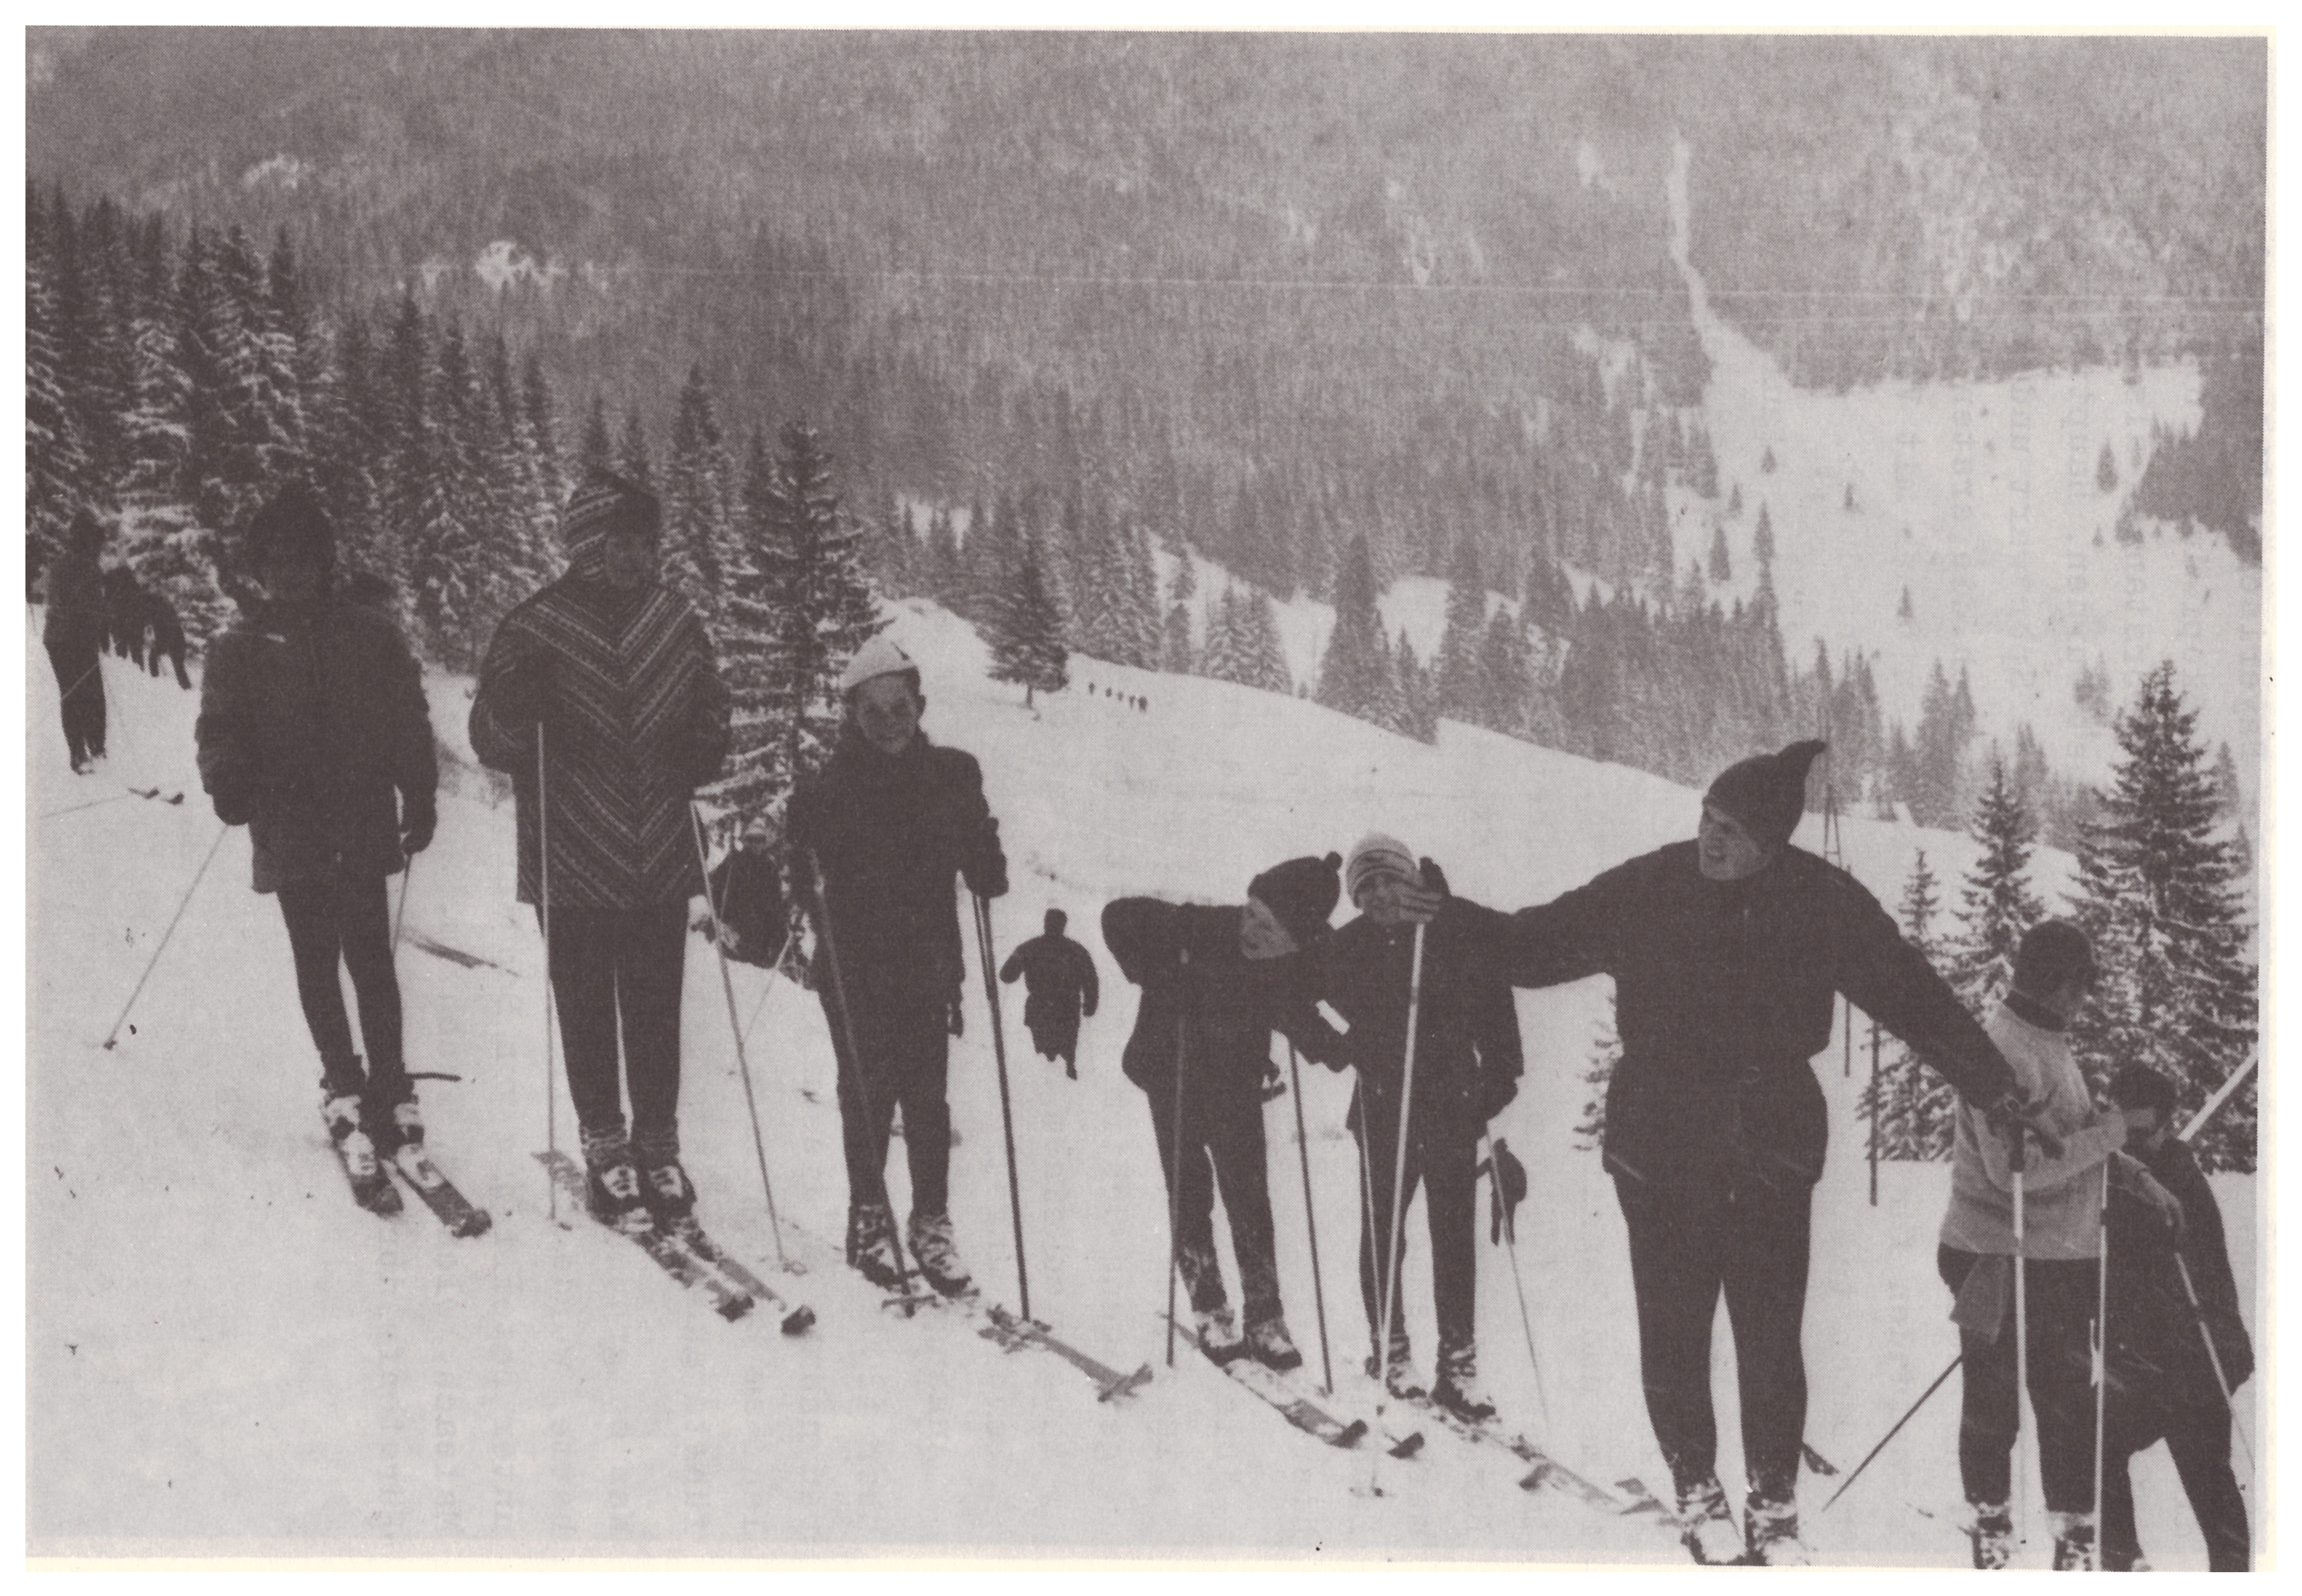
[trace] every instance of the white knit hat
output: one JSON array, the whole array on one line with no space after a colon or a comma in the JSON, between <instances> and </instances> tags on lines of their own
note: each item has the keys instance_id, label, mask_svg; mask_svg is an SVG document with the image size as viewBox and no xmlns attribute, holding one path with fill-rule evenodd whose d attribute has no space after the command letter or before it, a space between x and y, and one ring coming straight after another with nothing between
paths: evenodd
<instances>
[{"instance_id":1,"label":"white knit hat","mask_svg":"<svg viewBox=\"0 0 2302 1596\"><path fill-rule=\"evenodd\" d=\"M1422 885L1421 873L1412 853L1403 842L1382 833L1371 832L1354 845L1343 869L1347 894L1355 903L1360 886L1370 877L1387 873L1416 885Z\"/></svg>"},{"instance_id":2,"label":"white knit hat","mask_svg":"<svg viewBox=\"0 0 2302 1596\"><path fill-rule=\"evenodd\" d=\"M918 673L918 665L902 648L883 634L869 639L849 660L839 679L839 690L844 695L864 683L883 676L904 672Z\"/></svg>"}]
</instances>

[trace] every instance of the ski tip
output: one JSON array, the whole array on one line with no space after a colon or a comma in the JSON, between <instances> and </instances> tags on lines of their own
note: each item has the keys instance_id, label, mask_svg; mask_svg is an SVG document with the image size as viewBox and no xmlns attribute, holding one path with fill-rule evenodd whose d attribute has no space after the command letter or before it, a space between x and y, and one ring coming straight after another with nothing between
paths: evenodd
<instances>
[{"instance_id":1,"label":"ski tip","mask_svg":"<svg viewBox=\"0 0 2302 1596\"><path fill-rule=\"evenodd\" d=\"M1390 1455L1397 1458L1408 1458L1416 1456L1424 1448L1425 1438L1422 1432L1416 1431L1395 1441L1389 1449Z\"/></svg>"},{"instance_id":2,"label":"ski tip","mask_svg":"<svg viewBox=\"0 0 2302 1596\"><path fill-rule=\"evenodd\" d=\"M485 1210L475 1210L470 1217L462 1222L451 1232L458 1238L475 1238L491 1231L492 1225L491 1216Z\"/></svg>"},{"instance_id":3,"label":"ski tip","mask_svg":"<svg viewBox=\"0 0 2302 1596\"><path fill-rule=\"evenodd\" d=\"M781 1333L786 1336L799 1336L813 1327L817 1322L815 1314L811 1307L802 1305L784 1316L780 1325Z\"/></svg>"},{"instance_id":4,"label":"ski tip","mask_svg":"<svg viewBox=\"0 0 2302 1596\"><path fill-rule=\"evenodd\" d=\"M1368 1432L1369 1427L1365 1420L1354 1418L1332 1439L1332 1443L1339 1448L1355 1447Z\"/></svg>"},{"instance_id":5,"label":"ski tip","mask_svg":"<svg viewBox=\"0 0 2302 1596\"><path fill-rule=\"evenodd\" d=\"M722 1317L732 1323L745 1316L754 1306L752 1299L747 1297L730 1298L718 1304L715 1308Z\"/></svg>"}]
</instances>

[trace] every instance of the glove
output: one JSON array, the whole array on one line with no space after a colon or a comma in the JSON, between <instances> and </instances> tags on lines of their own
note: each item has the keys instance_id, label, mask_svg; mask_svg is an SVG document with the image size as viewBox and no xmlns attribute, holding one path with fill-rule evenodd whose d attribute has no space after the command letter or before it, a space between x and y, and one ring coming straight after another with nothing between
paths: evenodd
<instances>
[{"instance_id":1,"label":"glove","mask_svg":"<svg viewBox=\"0 0 2302 1596\"><path fill-rule=\"evenodd\" d=\"M1419 867L1424 884L1427 890L1443 898L1451 895L1451 888L1441 867L1432 858L1424 857L1420 861Z\"/></svg>"},{"instance_id":2,"label":"glove","mask_svg":"<svg viewBox=\"0 0 2302 1596\"><path fill-rule=\"evenodd\" d=\"M2138 1197L2152 1208L2162 1223L2167 1228L2172 1243L2179 1247L2185 1235L2186 1228L2183 1206L2179 1199L2146 1171L2137 1168L2133 1172L2134 1189Z\"/></svg>"},{"instance_id":3,"label":"glove","mask_svg":"<svg viewBox=\"0 0 2302 1596\"><path fill-rule=\"evenodd\" d=\"M1516 1079L1506 1077L1488 1076L1483 1078L1478 1088L1478 1116L1482 1122L1491 1121L1514 1101L1517 1094L1518 1085Z\"/></svg>"},{"instance_id":4,"label":"glove","mask_svg":"<svg viewBox=\"0 0 2302 1596\"><path fill-rule=\"evenodd\" d=\"M979 883L970 878L970 888L984 899L996 899L1005 895L1009 890L1004 857L998 846L998 820L994 817L986 819L982 842L993 862L983 871L983 879Z\"/></svg>"},{"instance_id":5,"label":"glove","mask_svg":"<svg viewBox=\"0 0 2302 1596\"><path fill-rule=\"evenodd\" d=\"M403 794L401 805L400 832L402 850L409 856L424 851L433 838L437 822L436 801L433 794L424 793L418 794Z\"/></svg>"},{"instance_id":6,"label":"glove","mask_svg":"<svg viewBox=\"0 0 2302 1596\"><path fill-rule=\"evenodd\" d=\"M233 826L249 823L254 812L254 795L248 785L235 779L217 782L211 790L215 814L223 825Z\"/></svg>"},{"instance_id":7,"label":"glove","mask_svg":"<svg viewBox=\"0 0 2302 1596\"><path fill-rule=\"evenodd\" d=\"M1528 1184L1525 1168L1500 1138L1493 1139L1491 1163L1480 1167L1491 1175L1491 1245L1499 1243L1507 1234L1515 1241L1515 1211L1527 1195Z\"/></svg>"},{"instance_id":8,"label":"glove","mask_svg":"<svg viewBox=\"0 0 2302 1596\"><path fill-rule=\"evenodd\" d=\"M2064 1147L2060 1138L2039 1122L2036 1117L2043 1109L2032 1105L2017 1091L2011 1090L1999 1100L1983 1110L1987 1125L2003 1139L2012 1141L2019 1128L2036 1139L2042 1152L2049 1158L2061 1157Z\"/></svg>"},{"instance_id":9,"label":"glove","mask_svg":"<svg viewBox=\"0 0 2302 1596\"><path fill-rule=\"evenodd\" d=\"M948 1029L950 1036L956 1037L963 1037L963 1004L962 995L954 993L950 1001L948 1013Z\"/></svg>"},{"instance_id":10,"label":"glove","mask_svg":"<svg viewBox=\"0 0 2302 1596\"><path fill-rule=\"evenodd\" d=\"M508 726L524 727L542 723L553 696L554 673L550 657L538 651L512 660L499 674L491 694L493 709L498 719Z\"/></svg>"}]
</instances>

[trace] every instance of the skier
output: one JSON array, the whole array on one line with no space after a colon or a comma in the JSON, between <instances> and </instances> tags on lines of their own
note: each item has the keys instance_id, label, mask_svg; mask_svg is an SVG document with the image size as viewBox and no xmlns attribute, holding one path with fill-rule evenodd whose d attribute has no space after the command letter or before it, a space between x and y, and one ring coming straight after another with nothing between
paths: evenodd
<instances>
[{"instance_id":1,"label":"skier","mask_svg":"<svg viewBox=\"0 0 2302 1596\"><path fill-rule=\"evenodd\" d=\"M376 1160L423 1140L424 1127L402 1056L403 1015L390 937L387 879L430 844L436 826L437 769L433 738L417 666L397 633L330 592L334 533L324 513L301 486L287 487L252 517L245 541L265 600L214 644L205 675L196 735L201 778L221 821L251 827L254 890L276 895L288 932L303 1011L322 1065L323 1120L363 1201L391 1189ZM352 976L366 1060L355 1053L338 972L340 962Z\"/></svg>"},{"instance_id":2,"label":"skier","mask_svg":"<svg viewBox=\"0 0 2302 1596\"><path fill-rule=\"evenodd\" d=\"M102 579L105 618L106 647L113 654L130 659L140 668L144 667L143 644L145 624L142 599L144 592L132 568L123 565L105 571Z\"/></svg>"},{"instance_id":3,"label":"skier","mask_svg":"<svg viewBox=\"0 0 2302 1596\"><path fill-rule=\"evenodd\" d=\"M1343 1040L1317 1012L1319 950L1340 892L1340 855L1288 860L1253 878L1245 905L1205 907L1135 896L1113 901L1102 911L1103 936L1123 976L1143 990L1136 1021L1122 1056L1123 1073L1145 1092L1174 1217L1174 1261L1188 1291L1203 1347L1221 1362L1246 1352L1273 1369L1293 1369L1302 1362L1284 1322L1276 1265L1261 1093L1273 1029L1285 1032L1315 1063L1332 1061ZM1243 1340L1231 1312L1214 1247L1211 1212L1217 1180L1230 1221L1245 1312Z\"/></svg>"},{"instance_id":4,"label":"skier","mask_svg":"<svg viewBox=\"0 0 2302 1596\"><path fill-rule=\"evenodd\" d=\"M917 664L891 640L876 635L855 652L840 677L845 716L832 759L793 794L787 827L793 880L809 882L816 931L815 981L834 1043L850 1200L846 1261L874 1282L893 1289L903 1281L885 1174L894 1116L900 1106L912 1195L906 1231L911 1252L932 1287L950 1296L968 1290L970 1277L955 1244L949 1208L948 1051L965 967L953 882L960 875L975 895L994 899L1007 892L1006 862L973 755L932 743L919 726L926 701Z\"/></svg>"},{"instance_id":5,"label":"skier","mask_svg":"<svg viewBox=\"0 0 2302 1596\"><path fill-rule=\"evenodd\" d=\"M1433 1399L1475 1423L1496 1413L1477 1380L1474 1306L1478 1143L1489 1121L1516 1096L1524 1058L1512 991L1460 921L1425 929L1403 1203L1411 1203L1418 1182L1424 1190L1439 1334L1438 1383L1427 1388ZM1377 1261L1395 1223L1391 1208L1409 1002L1413 934L1399 904L1400 889L1424 886L1425 872L1405 844L1378 832L1357 844L1344 868L1348 895L1362 913L1338 931L1324 958L1325 1000L1350 1023L1340 1055L1328 1063L1355 1068L1358 1078L1346 1125L1358 1139L1366 1192L1359 1271L1371 1340L1381 1336L1380 1275L1391 1281L1390 1357L1377 1338L1367 1371L1399 1397L1419 1397L1427 1389L1413 1364L1398 1281L1406 1249L1404 1229L1387 1270Z\"/></svg>"},{"instance_id":6,"label":"skier","mask_svg":"<svg viewBox=\"0 0 2302 1596\"><path fill-rule=\"evenodd\" d=\"M1745 1550L1717 1475L1710 1348L1713 1319L1723 1291L1735 1345L1747 1479L1747 1554L1765 1564L1803 1560L1794 1499L1808 1394L1801 1337L1809 1264L1811 1189L1821 1171L1827 1132L1823 1096L1807 1061L1827 1042L1836 991L1901 1037L1970 1099L2020 1112L2007 1065L1954 995L1853 877L1788 843L1803 810L1804 777L1823 743L1809 741L1732 765L1705 792L1698 836L1624 862L1550 903L1505 916L1432 890L1399 889L1400 911L1452 932L1450 915L1468 920L1468 944L1490 950L1514 985L1537 987L1610 974L1622 1050L1605 1099L1604 1157L1627 1229L1647 1407L1659 1446L1673 1474L1687 1546L1700 1562L1730 1561Z\"/></svg>"},{"instance_id":7,"label":"skier","mask_svg":"<svg viewBox=\"0 0 2302 1596\"><path fill-rule=\"evenodd\" d=\"M1000 971L1001 982L1011 984L1022 978L1027 989L1023 1019L1041 1057L1063 1060L1067 1078L1077 1079L1076 1055L1080 1019L1095 1015L1099 997L1098 978L1092 956L1080 944L1066 936L1067 914L1052 907L1045 912L1042 935L1015 947Z\"/></svg>"},{"instance_id":8,"label":"skier","mask_svg":"<svg viewBox=\"0 0 2302 1596\"><path fill-rule=\"evenodd\" d=\"M512 609L498 626L481 668L468 728L480 760L513 777L517 809L517 899L538 905L593 1214L620 1230L679 1224L692 1216L696 1192L679 1159L680 1019L689 900L703 889L688 810L695 788L718 774L729 749L729 700L698 612L659 577L660 505L652 494L611 472L593 469L573 491L560 517L567 571Z\"/></svg>"},{"instance_id":9,"label":"skier","mask_svg":"<svg viewBox=\"0 0 2302 1596\"><path fill-rule=\"evenodd\" d=\"M2233 1416L2222 1383L2234 1392L2254 1372L2253 1348L2241 1315L2218 1202L2187 1145L2171 1133L2177 1093L2171 1080L2145 1064L2129 1063L2112 1079L2107 1096L2122 1112L2146 1115L2128 1131L2128 1150L2180 1205L2183 1223L2179 1239L2170 1233L2158 1212L2114 1183L2107 1255L2109 1373L2103 1505L2103 1564L2114 1572L2146 1570L2135 1526L2129 1459L2162 1438L2165 1440L2206 1544L2210 1571L2247 1572L2251 1562L2248 1516L2229 1456ZM2211 1334L2215 1353L2209 1358L2204 1335Z\"/></svg>"},{"instance_id":10,"label":"skier","mask_svg":"<svg viewBox=\"0 0 2302 1596\"><path fill-rule=\"evenodd\" d=\"M175 609L163 594L149 589L141 589L142 618L138 626L139 643L150 676L159 677L164 660L172 665L180 689L189 690L192 685L186 668L187 639Z\"/></svg>"},{"instance_id":11,"label":"skier","mask_svg":"<svg viewBox=\"0 0 2302 1596\"><path fill-rule=\"evenodd\" d=\"M773 968L787 945L790 925L788 908L775 861L769 826L763 818L754 816L744 827L737 844L709 874L706 896L714 914L713 935L729 959L763 968Z\"/></svg>"},{"instance_id":12,"label":"skier","mask_svg":"<svg viewBox=\"0 0 2302 1596\"><path fill-rule=\"evenodd\" d=\"M105 753L106 709L99 658L105 643L108 622L103 577L97 559L106 534L92 513L83 509L76 514L69 532L67 549L48 567L43 640L60 688L62 724L74 774L87 774Z\"/></svg>"},{"instance_id":13,"label":"skier","mask_svg":"<svg viewBox=\"0 0 2302 1596\"><path fill-rule=\"evenodd\" d=\"M2102 1170L2145 1113L2096 1111L2066 1037L2065 1029L2085 1002L2096 973L2088 937L2067 921L2047 920L2028 929L2018 946L2010 988L1986 1027L2025 1098L2039 1106L2035 1123L2060 1145L2039 1154L2019 1144L2037 1138L2030 1130L1994 1128L1964 1100L1955 1107L1951 1198L1940 1234L1938 1271L1956 1299L1953 1315L1961 1326L1962 1407L1959 1453L1977 1568L2004 1568L2014 1550L2010 1501L2012 1457L2019 1429L2013 1260L2018 1251L2011 1193L2018 1167L2025 1185L2021 1256L2028 1343L2027 1383L2037 1424L2040 1480L2053 1530L2056 1568L2090 1567L2094 1560L2095 1400L2090 1349L2097 1304ZM2179 1217L2180 1205L2128 1159L2113 1170L2163 1213Z\"/></svg>"}]
</instances>

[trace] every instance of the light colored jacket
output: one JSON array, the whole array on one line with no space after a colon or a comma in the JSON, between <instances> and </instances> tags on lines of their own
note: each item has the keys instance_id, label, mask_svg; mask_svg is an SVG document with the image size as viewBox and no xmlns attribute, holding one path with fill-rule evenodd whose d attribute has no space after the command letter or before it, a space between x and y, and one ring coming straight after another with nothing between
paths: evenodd
<instances>
[{"instance_id":1,"label":"light colored jacket","mask_svg":"<svg viewBox=\"0 0 2302 1596\"><path fill-rule=\"evenodd\" d=\"M2096 1113L2064 1033L2030 1022L2003 1004L1984 1028L2011 1068L2025 1099L2042 1105L2041 1122L2064 1143L2061 1156L2050 1158L2032 1145L2024 1168L2024 1256L2034 1259L2094 1259L2098 1256L2103 1164L2123 1146L2126 1127L2122 1115ZM1951 1202L1939 1236L1943 1246L1985 1256L2014 1256L2012 1144L1991 1130L1980 1113L1962 1098L1955 1105Z\"/></svg>"}]
</instances>

